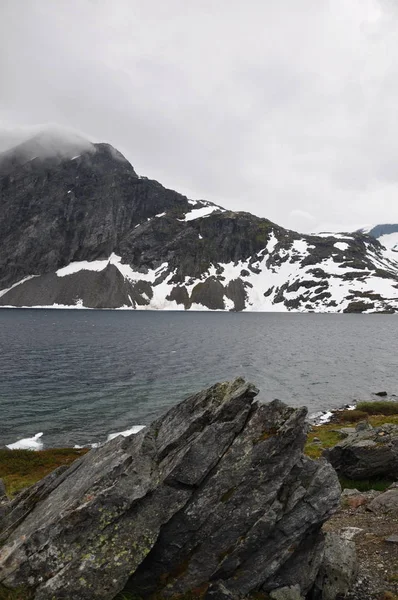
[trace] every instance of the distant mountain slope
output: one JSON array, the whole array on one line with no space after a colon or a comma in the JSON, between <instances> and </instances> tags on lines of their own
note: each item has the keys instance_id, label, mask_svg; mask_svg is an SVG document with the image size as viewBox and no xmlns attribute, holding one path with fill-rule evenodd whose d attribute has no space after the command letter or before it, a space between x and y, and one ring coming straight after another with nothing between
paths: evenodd
<instances>
[{"instance_id":1,"label":"distant mountain slope","mask_svg":"<svg viewBox=\"0 0 398 600\"><path fill-rule=\"evenodd\" d=\"M392 252L384 249L374 237L361 233L328 235L302 235L285 229L269 221L244 212L233 212L206 201L192 201L152 180L138 176L128 161L109 144L93 144L80 148L80 154L71 156L72 147L66 152L41 152L37 160L31 156L37 150L37 138L0 156L0 306L63 306L101 308L252 310L351 312L398 311L398 265Z\"/></svg>"},{"instance_id":2,"label":"distant mountain slope","mask_svg":"<svg viewBox=\"0 0 398 600\"><path fill-rule=\"evenodd\" d=\"M380 224L375 226L374 226L360 230L360 232L366 233L370 235L376 239L387 249L392 251L396 253L395 256L398 261L398 224Z\"/></svg>"}]
</instances>

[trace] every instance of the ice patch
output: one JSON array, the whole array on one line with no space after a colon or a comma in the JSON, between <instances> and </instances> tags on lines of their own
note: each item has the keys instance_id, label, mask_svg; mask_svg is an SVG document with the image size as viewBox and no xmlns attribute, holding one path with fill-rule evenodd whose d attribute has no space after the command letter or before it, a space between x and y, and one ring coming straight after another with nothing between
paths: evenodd
<instances>
[{"instance_id":1,"label":"ice patch","mask_svg":"<svg viewBox=\"0 0 398 600\"><path fill-rule=\"evenodd\" d=\"M24 438L6 446L10 450L22 449L27 450L33 450L35 451L43 449L43 442L39 439L43 436L43 432L41 432L30 438Z\"/></svg>"},{"instance_id":2,"label":"ice patch","mask_svg":"<svg viewBox=\"0 0 398 600\"><path fill-rule=\"evenodd\" d=\"M127 430L120 432L112 433L108 435L107 440L108 441L109 441L119 436L127 437L131 435L135 434L142 430L146 426L142 425L137 425Z\"/></svg>"}]
</instances>

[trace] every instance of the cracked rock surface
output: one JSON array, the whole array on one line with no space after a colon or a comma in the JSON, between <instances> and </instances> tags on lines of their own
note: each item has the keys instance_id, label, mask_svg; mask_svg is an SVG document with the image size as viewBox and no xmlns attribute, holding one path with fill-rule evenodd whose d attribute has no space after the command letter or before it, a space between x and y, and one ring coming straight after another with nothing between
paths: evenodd
<instances>
[{"instance_id":1,"label":"cracked rock surface","mask_svg":"<svg viewBox=\"0 0 398 600\"><path fill-rule=\"evenodd\" d=\"M326 460L313 461L302 454L307 429L305 408L291 408L278 401L263 405L255 402L256 388L242 379L220 383L188 398L136 435L125 438L119 437L91 451L68 468L58 470L16 498L0 521L0 588L24 589L26 599L45 600L77 598L81 600L113 600L122 589L144 599L156 593L165 598L194 590L203 597L216 597L220 588L236 599L254 591L270 592L279 588L298 586L303 596L312 588L323 554L322 525L338 507L341 489L335 472Z\"/></svg>"}]
</instances>

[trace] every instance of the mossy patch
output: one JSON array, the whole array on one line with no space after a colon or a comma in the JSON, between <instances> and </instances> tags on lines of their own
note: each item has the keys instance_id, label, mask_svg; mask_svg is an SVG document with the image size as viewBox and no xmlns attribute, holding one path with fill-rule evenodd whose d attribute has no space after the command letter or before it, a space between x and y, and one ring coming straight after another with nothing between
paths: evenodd
<instances>
[{"instance_id":1,"label":"mossy patch","mask_svg":"<svg viewBox=\"0 0 398 600\"><path fill-rule=\"evenodd\" d=\"M393 483L393 479L377 478L379 477L374 478L359 480L352 480L340 475L339 479L342 489L356 489L361 492L364 492L372 490L380 491L382 492L388 489L389 486Z\"/></svg>"},{"instance_id":2,"label":"mossy patch","mask_svg":"<svg viewBox=\"0 0 398 600\"><path fill-rule=\"evenodd\" d=\"M4 481L8 496L12 497L21 490L34 484L58 467L65 465L69 465L89 450L85 449L58 448L38 451L24 450L0 450L0 478Z\"/></svg>"},{"instance_id":3,"label":"mossy patch","mask_svg":"<svg viewBox=\"0 0 398 600\"><path fill-rule=\"evenodd\" d=\"M330 448L337 444L344 436L338 430L340 424L357 422L361 420L367 420L370 425L377 427L388 423L398 425L398 414L392 412L386 414L377 412L372 414L372 411L382 410L381 405L387 406L394 405L398 410L398 403L390 402L377 401L375 402L362 402L357 405L357 409L352 411L341 411L335 415L335 422L317 426L313 426L307 437L307 441L304 448L304 453L311 458L316 459L321 457L324 449ZM390 411L394 409L389 408Z\"/></svg>"},{"instance_id":4,"label":"mossy patch","mask_svg":"<svg viewBox=\"0 0 398 600\"><path fill-rule=\"evenodd\" d=\"M357 409L352 410L347 410L339 411L335 416L335 422L344 423L354 423L358 422L362 420L367 420L369 415L368 413Z\"/></svg>"},{"instance_id":5,"label":"mossy patch","mask_svg":"<svg viewBox=\"0 0 398 600\"><path fill-rule=\"evenodd\" d=\"M307 435L307 441L304 448L304 453L311 458L316 459L321 457L324 449L333 447L342 439L343 435L336 430L336 424L329 424L313 427L311 432ZM318 441L313 439L318 437Z\"/></svg>"},{"instance_id":6,"label":"mossy patch","mask_svg":"<svg viewBox=\"0 0 398 600\"><path fill-rule=\"evenodd\" d=\"M33 597L33 592L28 590L25 588L20 587L16 589L10 589L5 587L4 585L0 584L0 600L31 600Z\"/></svg>"},{"instance_id":7,"label":"mossy patch","mask_svg":"<svg viewBox=\"0 0 398 600\"><path fill-rule=\"evenodd\" d=\"M235 491L236 487L233 487L228 490L221 496L220 501L224 503L228 501L233 495Z\"/></svg>"},{"instance_id":8,"label":"mossy patch","mask_svg":"<svg viewBox=\"0 0 398 600\"><path fill-rule=\"evenodd\" d=\"M394 415L398 415L398 402L388 401L375 401L371 402L361 402L357 404L357 410L364 412L369 415L381 415L385 416Z\"/></svg>"}]
</instances>

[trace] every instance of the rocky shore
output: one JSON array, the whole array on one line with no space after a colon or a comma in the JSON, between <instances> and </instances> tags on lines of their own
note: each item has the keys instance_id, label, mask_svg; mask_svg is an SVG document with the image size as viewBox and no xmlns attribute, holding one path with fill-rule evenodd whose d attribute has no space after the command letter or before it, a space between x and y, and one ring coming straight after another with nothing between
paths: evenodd
<instances>
[{"instance_id":1,"label":"rocky shore","mask_svg":"<svg viewBox=\"0 0 398 600\"><path fill-rule=\"evenodd\" d=\"M263 404L256 403L257 388L241 379L216 385L186 399L142 431L127 438L117 438L63 466L9 500L0 486L0 599L5 600L113 600L180 599L229 600L246 598L280 600L392 600L398 598L398 489L395 485L398 469L398 416L370 417L354 425L329 424L310 430L306 408L291 408L279 401ZM369 491L341 490L339 479L353 487L367 479ZM372 490L374 476L385 491Z\"/></svg>"}]
</instances>

